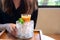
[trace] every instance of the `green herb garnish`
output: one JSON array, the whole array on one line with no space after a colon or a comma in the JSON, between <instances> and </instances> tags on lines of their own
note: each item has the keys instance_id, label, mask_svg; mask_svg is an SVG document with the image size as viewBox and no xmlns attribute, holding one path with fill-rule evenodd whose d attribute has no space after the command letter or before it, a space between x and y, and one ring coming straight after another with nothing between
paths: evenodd
<instances>
[{"instance_id":1,"label":"green herb garnish","mask_svg":"<svg viewBox=\"0 0 60 40\"><path fill-rule=\"evenodd\" d=\"M21 18L20 17L18 21L22 24L24 23L24 20Z\"/></svg>"}]
</instances>

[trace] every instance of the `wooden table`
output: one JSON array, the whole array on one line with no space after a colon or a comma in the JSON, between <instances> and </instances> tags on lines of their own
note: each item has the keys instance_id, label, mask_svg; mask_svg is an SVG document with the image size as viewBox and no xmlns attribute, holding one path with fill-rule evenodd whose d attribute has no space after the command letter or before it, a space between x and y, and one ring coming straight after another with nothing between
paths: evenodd
<instances>
[{"instance_id":1,"label":"wooden table","mask_svg":"<svg viewBox=\"0 0 60 40\"><path fill-rule=\"evenodd\" d=\"M48 34L47 36L54 38L56 40L60 40L60 34Z\"/></svg>"},{"instance_id":2,"label":"wooden table","mask_svg":"<svg viewBox=\"0 0 60 40\"><path fill-rule=\"evenodd\" d=\"M4 32L3 35L0 36L0 39L5 40L21 40L17 38L6 32ZM41 40L40 33L40 31L34 31L34 35L33 38L27 39L30 40Z\"/></svg>"}]
</instances>

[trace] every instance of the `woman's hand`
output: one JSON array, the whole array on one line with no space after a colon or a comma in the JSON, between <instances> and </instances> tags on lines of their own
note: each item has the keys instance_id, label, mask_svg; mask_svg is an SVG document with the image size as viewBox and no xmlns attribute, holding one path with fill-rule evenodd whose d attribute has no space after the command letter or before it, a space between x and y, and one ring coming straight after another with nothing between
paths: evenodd
<instances>
[{"instance_id":1,"label":"woman's hand","mask_svg":"<svg viewBox=\"0 0 60 40\"><path fill-rule=\"evenodd\" d=\"M7 23L9 24L6 24L6 30L14 36L18 35L16 33L16 24L11 23Z\"/></svg>"}]
</instances>

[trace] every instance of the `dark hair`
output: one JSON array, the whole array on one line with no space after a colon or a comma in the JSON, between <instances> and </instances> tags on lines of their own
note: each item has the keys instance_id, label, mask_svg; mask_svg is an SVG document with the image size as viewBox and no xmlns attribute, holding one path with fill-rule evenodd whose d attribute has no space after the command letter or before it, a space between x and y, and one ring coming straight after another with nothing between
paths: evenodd
<instances>
[{"instance_id":1,"label":"dark hair","mask_svg":"<svg viewBox=\"0 0 60 40\"><path fill-rule=\"evenodd\" d=\"M33 12L33 8L34 2L30 2L29 0L20 0L23 1L24 1L24 10L21 10L22 13L27 13L31 14ZM4 8L5 12L10 13L12 12L12 8L10 7L14 7L13 6L11 2L13 0L5 0L4 4ZM22 2L20 2L20 3L21 3Z\"/></svg>"}]
</instances>

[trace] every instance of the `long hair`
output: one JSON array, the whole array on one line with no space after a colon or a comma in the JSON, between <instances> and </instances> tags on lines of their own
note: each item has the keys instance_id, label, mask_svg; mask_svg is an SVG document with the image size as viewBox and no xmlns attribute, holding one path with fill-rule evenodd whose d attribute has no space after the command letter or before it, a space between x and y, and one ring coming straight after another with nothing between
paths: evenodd
<instances>
[{"instance_id":1,"label":"long hair","mask_svg":"<svg viewBox=\"0 0 60 40\"><path fill-rule=\"evenodd\" d=\"M23 13L31 14L33 12L33 9L34 9L34 1L31 2L29 0L23 0L24 1L24 5L26 5L24 7L25 10L20 11ZM12 3L11 3L12 0L5 0L5 2L4 2L4 12L11 13L12 12L12 8L11 7L13 7ZM22 0L21 1L22 1ZM20 3L21 3L21 2Z\"/></svg>"}]
</instances>

